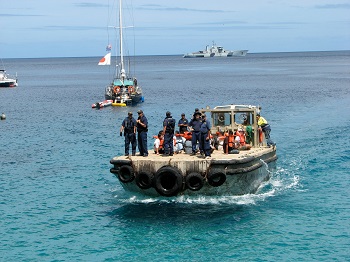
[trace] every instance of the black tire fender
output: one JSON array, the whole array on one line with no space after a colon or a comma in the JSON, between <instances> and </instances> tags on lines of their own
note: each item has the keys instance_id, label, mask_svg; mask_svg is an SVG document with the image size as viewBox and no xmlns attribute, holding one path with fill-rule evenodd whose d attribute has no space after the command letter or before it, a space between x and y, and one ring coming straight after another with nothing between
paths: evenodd
<instances>
[{"instance_id":1,"label":"black tire fender","mask_svg":"<svg viewBox=\"0 0 350 262\"><path fill-rule=\"evenodd\" d=\"M222 172L210 172L207 177L208 182L211 186L216 187L221 186L226 180L226 175Z\"/></svg>"},{"instance_id":2,"label":"black tire fender","mask_svg":"<svg viewBox=\"0 0 350 262\"><path fill-rule=\"evenodd\" d=\"M138 187L142 189L147 189L151 188L153 184L154 176L152 173L144 171L141 171L138 175L137 173L135 180Z\"/></svg>"},{"instance_id":3,"label":"black tire fender","mask_svg":"<svg viewBox=\"0 0 350 262\"><path fill-rule=\"evenodd\" d=\"M164 166L157 171L154 178L155 189L160 195L169 197L177 195L182 189L183 185L183 177L180 171L177 169L173 167L169 166Z\"/></svg>"},{"instance_id":4,"label":"black tire fender","mask_svg":"<svg viewBox=\"0 0 350 262\"><path fill-rule=\"evenodd\" d=\"M120 181L124 183L128 183L133 181L135 177L134 172L132 167L128 165L124 165L120 167L118 171L118 177Z\"/></svg>"},{"instance_id":5,"label":"black tire fender","mask_svg":"<svg viewBox=\"0 0 350 262\"><path fill-rule=\"evenodd\" d=\"M189 174L185 177L185 179L187 188L193 191L197 191L201 189L203 187L204 183L204 179L202 175L198 173L194 172L193 172Z\"/></svg>"}]
</instances>

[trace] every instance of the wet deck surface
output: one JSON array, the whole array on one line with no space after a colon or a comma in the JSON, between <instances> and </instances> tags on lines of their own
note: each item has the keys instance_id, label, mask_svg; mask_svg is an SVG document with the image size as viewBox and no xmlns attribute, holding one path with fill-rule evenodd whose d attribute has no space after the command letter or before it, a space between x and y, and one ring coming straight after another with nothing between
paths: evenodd
<instances>
[{"instance_id":1,"label":"wet deck surface","mask_svg":"<svg viewBox=\"0 0 350 262\"><path fill-rule=\"evenodd\" d=\"M192 156L183 152L178 154L174 154L173 156L167 156L159 155L155 154L153 150L149 150L149 154L148 157L138 156L117 156L112 159L115 160L130 160L140 162L144 162L152 161L150 162L177 161L183 162L190 161L204 161L219 160L223 160L242 159L246 157L258 157L264 154L274 151L276 149L272 148L264 147L259 148L253 148L249 150L239 151L239 154L224 154L223 151L214 150L212 154L210 159L206 159L198 153L194 156Z\"/></svg>"}]
</instances>

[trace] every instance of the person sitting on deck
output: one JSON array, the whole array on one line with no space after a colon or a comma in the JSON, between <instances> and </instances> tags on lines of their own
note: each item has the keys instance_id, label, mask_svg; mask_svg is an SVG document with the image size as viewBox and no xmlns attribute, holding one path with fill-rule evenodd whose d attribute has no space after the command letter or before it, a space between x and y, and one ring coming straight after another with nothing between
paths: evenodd
<instances>
[{"instance_id":1,"label":"person sitting on deck","mask_svg":"<svg viewBox=\"0 0 350 262\"><path fill-rule=\"evenodd\" d=\"M250 144L246 144L246 138L245 131L243 126L239 126L237 131L236 134L235 142L236 140L239 144L238 150L249 150L251 149L251 145Z\"/></svg>"},{"instance_id":2,"label":"person sitting on deck","mask_svg":"<svg viewBox=\"0 0 350 262\"><path fill-rule=\"evenodd\" d=\"M179 131L175 131L174 140L174 153L176 154L181 153L184 149L184 145L186 141L186 139L182 136L181 136Z\"/></svg>"},{"instance_id":3,"label":"person sitting on deck","mask_svg":"<svg viewBox=\"0 0 350 262\"><path fill-rule=\"evenodd\" d=\"M155 154L160 155L158 154L163 154L164 152L164 146L163 148L164 140L164 136L162 131L160 132L159 132L157 137L154 142L154 150Z\"/></svg>"},{"instance_id":4,"label":"person sitting on deck","mask_svg":"<svg viewBox=\"0 0 350 262\"><path fill-rule=\"evenodd\" d=\"M225 137L223 145L223 149L225 154L238 154L239 152L238 150L239 146L239 142L235 140L235 137L232 130L230 130L229 133L225 133Z\"/></svg>"}]
</instances>

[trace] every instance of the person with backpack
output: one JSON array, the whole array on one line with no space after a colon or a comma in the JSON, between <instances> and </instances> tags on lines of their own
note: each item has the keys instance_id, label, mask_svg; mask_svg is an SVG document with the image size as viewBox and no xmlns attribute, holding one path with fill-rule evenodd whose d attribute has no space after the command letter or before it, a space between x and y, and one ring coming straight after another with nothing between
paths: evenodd
<instances>
[{"instance_id":1,"label":"person with backpack","mask_svg":"<svg viewBox=\"0 0 350 262\"><path fill-rule=\"evenodd\" d=\"M170 112L168 110L166 113L166 117L163 122L164 143L164 152L165 150L164 156L173 156L174 150L174 145L173 141L175 126L176 121L172 117Z\"/></svg>"},{"instance_id":2,"label":"person with backpack","mask_svg":"<svg viewBox=\"0 0 350 262\"><path fill-rule=\"evenodd\" d=\"M132 112L128 112L128 117L127 117L123 120L122 125L120 129L120 136L122 136L124 130L125 144L125 156L129 156L129 152L130 142L132 146L132 155L135 156L136 152L136 121L133 117L133 113Z\"/></svg>"}]
</instances>

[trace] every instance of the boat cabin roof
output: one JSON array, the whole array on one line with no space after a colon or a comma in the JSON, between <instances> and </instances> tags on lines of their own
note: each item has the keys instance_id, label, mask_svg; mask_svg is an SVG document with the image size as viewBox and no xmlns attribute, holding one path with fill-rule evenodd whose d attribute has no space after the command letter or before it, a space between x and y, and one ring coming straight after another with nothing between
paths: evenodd
<instances>
[{"instance_id":1,"label":"boat cabin roof","mask_svg":"<svg viewBox=\"0 0 350 262\"><path fill-rule=\"evenodd\" d=\"M210 119L212 126L211 131L212 135L222 134L222 133L230 131L236 132L239 126L243 126L244 128L251 127L254 136L253 143L253 147L258 146L258 127L256 117L257 114L260 113L260 107L251 105L225 105L221 106L217 106L213 108L207 107L200 110L202 113L206 113L208 119Z\"/></svg>"},{"instance_id":2,"label":"boat cabin roof","mask_svg":"<svg viewBox=\"0 0 350 262\"><path fill-rule=\"evenodd\" d=\"M134 84L133 80L131 79L125 79L123 84L122 81L119 79L114 79L113 83L115 87L116 86L133 86Z\"/></svg>"}]
</instances>

